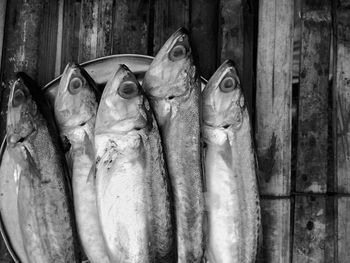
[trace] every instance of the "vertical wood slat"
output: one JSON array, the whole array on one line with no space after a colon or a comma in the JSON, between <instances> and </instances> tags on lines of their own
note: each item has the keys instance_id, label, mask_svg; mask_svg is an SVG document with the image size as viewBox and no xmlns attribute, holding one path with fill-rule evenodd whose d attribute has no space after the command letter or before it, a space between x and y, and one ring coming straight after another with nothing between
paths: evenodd
<instances>
[{"instance_id":1,"label":"vertical wood slat","mask_svg":"<svg viewBox=\"0 0 350 263\"><path fill-rule=\"evenodd\" d=\"M290 262L290 242L291 244L290 235L290 199L273 199L275 200L262 199L261 201L262 225L263 237L261 250L258 256L258 263L271 263Z\"/></svg>"},{"instance_id":2,"label":"vertical wood slat","mask_svg":"<svg viewBox=\"0 0 350 263\"><path fill-rule=\"evenodd\" d=\"M243 24L244 26L243 17L244 19L243 4L244 0L221 0L220 3L220 34L219 41L220 45L219 50L220 48L219 54L221 63L227 59L232 59L235 63L235 64L242 79L243 69L243 54L244 50L243 46L244 42L244 38L243 34L244 30Z\"/></svg>"},{"instance_id":3,"label":"vertical wood slat","mask_svg":"<svg viewBox=\"0 0 350 263\"><path fill-rule=\"evenodd\" d=\"M141 1L135 0L121 0L116 2L114 19L113 24L113 53L132 53L147 54L148 50L148 44L149 24L150 0Z\"/></svg>"},{"instance_id":4,"label":"vertical wood slat","mask_svg":"<svg viewBox=\"0 0 350 263\"><path fill-rule=\"evenodd\" d=\"M40 34L38 66L38 74L37 81L40 86L44 85L53 79L55 75L55 65L57 42L57 36L59 7L57 1L53 2L49 0L45 0L43 3L43 15L40 30Z\"/></svg>"},{"instance_id":5,"label":"vertical wood slat","mask_svg":"<svg viewBox=\"0 0 350 263\"><path fill-rule=\"evenodd\" d=\"M64 0L63 11L63 19L62 24L63 30L62 34L61 63L61 67L60 71L62 72L68 62L78 62L79 46L79 34L81 19L81 1L69 0Z\"/></svg>"},{"instance_id":6,"label":"vertical wood slat","mask_svg":"<svg viewBox=\"0 0 350 263\"><path fill-rule=\"evenodd\" d=\"M331 34L331 12L330 1L326 0L319 1L305 0L302 9L302 31L300 79L299 106L298 129L297 173L296 182L296 191L302 192L325 193L327 190L327 158L329 157L327 153L328 143L328 100L330 52Z\"/></svg>"},{"instance_id":7,"label":"vertical wood slat","mask_svg":"<svg viewBox=\"0 0 350 263\"><path fill-rule=\"evenodd\" d=\"M3 48L4 32L5 24L6 10L7 0L1 0L0 3L0 72L1 70L2 52Z\"/></svg>"},{"instance_id":8,"label":"vertical wood slat","mask_svg":"<svg viewBox=\"0 0 350 263\"><path fill-rule=\"evenodd\" d=\"M56 50L56 54L55 73L55 77L56 77L61 74L62 50L63 30L63 22L64 4L64 0L58 0L58 15L57 30L57 34L56 41L57 39Z\"/></svg>"},{"instance_id":9,"label":"vertical wood slat","mask_svg":"<svg viewBox=\"0 0 350 263\"><path fill-rule=\"evenodd\" d=\"M218 34L218 19L217 17L219 4L219 0L214 0L210 1L206 0L198 0L196 1L192 1L191 6L191 25L190 27L192 44L195 52L195 57L198 62L199 68L201 75L208 80L215 71L217 66Z\"/></svg>"},{"instance_id":10,"label":"vertical wood slat","mask_svg":"<svg viewBox=\"0 0 350 263\"><path fill-rule=\"evenodd\" d=\"M341 3L336 11L337 21L336 29L337 37L337 54L336 52L337 60L335 79L336 78L334 89L335 87L336 123L336 160L337 182L337 186L338 192L345 193L350 193L350 179L349 175L350 171L350 1L341 1Z\"/></svg>"},{"instance_id":11,"label":"vertical wood slat","mask_svg":"<svg viewBox=\"0 0 350 263\"><path fill-rule=\"evenodd\" d=\"M113 44L113 0L101 0L103 1L99 1L98 23L97 34L97 44L96 57L98 57L107 56L112 54Z\"/></svg>"},{"instance_id":12,"label":"vertical wood slat","mask_svg":"<svg viewBox=\"0 0 350 263\"><path fill-rule=\"evenodd\" d=\"M350 204L350 198L348 197L340 197L339 199L338 197L337 208L337 228L338 232L337 241L337 260L334 262L343 263L348 263L350 258L350 222L349 218Z\"/></svg>"},{"instance_id":13,"label":"vertical wood slat","mask_svg":"<svg viewBox=\"0 0 350 263\"><path fill-rule=\"evenodd\" d=\"M180 27L184 27L188 29L190 21L190 5L189 0L155 0L154 5L155 14L154 15L154 55L158 52L168 38Z\"/></svg>"},{"instance_id":14,"label":"vertical wood slat","mask_svg":"<svg viewBox=\"0 0 350 263\"><path fill-rule=\"evenodd\" d=\"M78 63L84 62L92 59L96 58L97 46L97 35L98 13L98 1L92 0L81 0L81 8L80 15L81 13L79 36L79 46Z\"/></svg>"},{"instance_id":15,"label":"vertical wood slat","mask_svg":"<svg viewBox=\"0 0 350 263\"><path fill-rule=\"evenodd\" d=\"M255 122L255 134L259 164L260 188L260 193L268 195L289 195L290 191L291 161L291 120L292 78L292 53L293 19L293 1L286 0L280 1L259 0L259 22L257 71L256 109Z\"/></svg>"},{"instance_id":16,"label":"vertical wood slat","mask_svg":"<svg viewBox=\"0 0 350 263\"><path fill-rule=\"evenodd\" d=\"M332 197L320 196L297 196L295 199L295 209L293 253L293 262L298 263L306 263L317 262L321 263L328 262L337 262L334 257L335 253L334 240L335 242L334 229L334 212L332 208L334 207L334 201Z\"/></svg>"}]
</instances>

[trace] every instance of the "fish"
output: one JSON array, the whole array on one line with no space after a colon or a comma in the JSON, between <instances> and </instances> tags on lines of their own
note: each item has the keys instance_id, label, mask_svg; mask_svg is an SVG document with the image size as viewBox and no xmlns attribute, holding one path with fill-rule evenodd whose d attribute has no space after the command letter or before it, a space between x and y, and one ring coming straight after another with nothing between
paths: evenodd
<instances>
[{"instance_id":1,"label":"fish","mask_svg":"<svg viewBox=\"0 0 350 263\"><path fill-rule=\"evenodd\" d=\"M72 179L72 185L75 215L78 233L83 249L91 263L110 263L106 246L103 238L102 231L99 221L97 209L95 170L94 133L98 102L101 96L100 92L92 79L85 70L75 63L68 63L62 75L55 99L54 106L54 111L62 142L66 151L66 157Z\"/></svg>"},{"instance_id":2,"label":"fish","mask_svg":"<svg viewBox=\"0 0 350 263\"><path fill-rule=\"evenodd\" d=\"M239 78L233 62L227 59L217 70L210 79L202 93L203 99L203 116L204 164L206 188L206 206L208 213L208 240L205 251L207 262L222 263L234 262L247 263L255 262L258 249L261 221L259 200L258 183L256 175L255 158L250 120Z\"/></svg>"},{"instance_id":3,"label":"fish","mask_svg":"<svg viewBox=\"0 0 350 263\"><path fill-rule=\"evenodd\" d=\"M1 219L4 225L10 246L14 251L19 260L24 263L28 263L29 262L24 248L22 235L21 230L19 226L18 210L12 208L17 208L18 192L19 183L20 167L16 163L14 159L10 157L10 155L5 142L4 142L3 147L3 154L1 151L2 156L0 168L0 207Z\"/></svg>"},{"instance_id":4,"label":"fish","mask_svg":"<svg viewBox=\"0 0 350 263\"><path fill-rule=\"evenodd\" d=\"M187 29L180 28L167 40L155 57L145 75L143 82L143 88L154 112L160 130L174 198L177 238L178 263L201 262L203 256L204 242L204 187L201 163L201 143L200 139L201 107L201 84L197 68L194 63Z\"/></svg>"},{"instance_id":5,"label":"fish","mask_svg":"<svg viewBox=\"0 0 350 263\"><path fill-rule=\"evenodd\" d=\"M68 173L62 150L59 143L53 120L52 112L43 99L39 88L22 75L18 75L17 80L12 84L8 103L7 124L6 129L8 150L11 157L20 168L17 206L20 226L24 246L29 262L34 263L48 262L63 263L79 262L79 253L74 220ZM51 119L46 118L51 115Z\"/></svg>"},{"instance_id":6,"label":"fish","mask_svg":"<svg viewBox=\"0 0 350 263\"><path fill-rule=\"evenodd\" d=\"M125 65L120 65L112 79L109 80L103 92L97 114L95 128L96 171L97 201L98 211L103 233L109 254L111 262L144 262L174 262L174 254L175 236L173 226L172 208L169 179L163 155L161 142L158 127L147 100L143 93L142 89L135 77Z\"/></svg>"}]
</instances>

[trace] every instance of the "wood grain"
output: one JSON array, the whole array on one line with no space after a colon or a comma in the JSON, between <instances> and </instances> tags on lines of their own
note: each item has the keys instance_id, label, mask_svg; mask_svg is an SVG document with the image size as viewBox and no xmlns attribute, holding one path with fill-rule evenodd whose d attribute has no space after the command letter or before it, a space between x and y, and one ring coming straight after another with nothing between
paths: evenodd
<instances>
[{"instance_id":1,"label":"wood grain","mask_svg":"<svg viewBox=\"0 0 350 263\"><path fill-rule=\"evenodd\" d=\"M334 229L335 229L334 222L334 201L332 197L318 196L297 196L295 199L294 230L293 255L293 262L298 263L307 263L316 262L320 263L331 262L337 262L334 257L335 253L334 240L335 242Z\"/></svg>"},{"instance_id":2,"label":"wood grain","mask_svg":"<svg viewBox=\"0 0 350 263\"><path fill-rule=\"evenodd\" d=\"M215 71L217 67L218 33L218 17L217 17L219 5L220 0L199 0L197 1L192 1L190 11L191 9L191 23L190 27L192 44L194 52L195 57L198 62L199 68L201 75L208 80Z\"/></svg>"},{"instance_id":3,"label":"wood grain","mask_svg":"<svg viewBox=\"0 0 350 263\"><path fill-rule=\"evenodd\" d=\"M139 0L121 0L116 2L114 19L113 26L113 53L130 53L147 54L148 50L149 19L150 0L141 1Z\"/></svg>"},{"instance_id":4,"label":"wood grain","mask_svg":"<svg viewBox=\"0 0 350 263\"><path fill-rule=\"evenodd\" d=\"M6 10L7 0L1 0L0 3L0 72L1 70L2 52L3 48L4 32L5 24Z\"/></svg>"},{"instance_id":5,"label":"wood grain","mask_svg":"<svg viewBox=\"0 0 350 263\"><path fill-rule=\"evenodd\" d=\"M97 44L96 57L100 57L107 56L112 54L113 46L113 0L101 0L103 1L99 1L98 21L97 36Z\"/></svg>"},{"instance_id":6,"label":"wood grain","mask_svg":"<svg viewBox=\"0 0 350 263\"><path fill-rule=\"evenodd\" d=\"M340 197L339 199L338 197L337 208L338 215L337 218L337 234L338 232L337 241L337 261L335 262L342 263L348 263L350 256L350 219L349 221L350 215L350 198L348 197Z\"/></svg>"},{"instance_id":7,"label":"wood grain","mask_svg":"<svg viewBox=\"0 0 350 263\"><path fill-rule=\"evenodd\" d=\"M293 25L293 1L286 0L280 1L275 1L261 0L259 3L259 27L258 42L257 75L256 106L255 123L255 134L259 164L260 188L262 194L275 195L289 195L290 189L291 163L291 103L292 95L291 91L292 87L292 47Z\"/></svg>"},{"instance_id":8,"label":"wood grain","mask_svg":"<svg viewBox=\"0 0 350 263\"><path fill-rule=\"evenodd\" d=\"M55 74L55 65L57 42L57 37L59 6L59 2L55 1L45 0L43 3L43 12L42 23L40 27L39 53L38 62L38 74L37 81L39 86L43 86L54 78Z\"/></svg>"},{"instance_id":9,"label":"wood grain","mask_svg":"<svg viewBox=\"0 0 350 263\"><path fill-rule=\"evenodd\" d=\"M328 145L328 95L329 84L328 82L329 74L331 31L331 16L330 1L325 0L319 1L305 0L302 9L302 39L300 77L299 106L298 127L298 139L296 191L303 192L323 193L327 191L327 158L329 157L327 153Z\"/></svg>"},{"instance_id":10,"label":"wood grain","mask_svg":"<svg viewBox=\"0 0 350 263\"><path fill-rule=\"evenodd\" d=\"M338 192L345 193L350 193L350 179L349 175L350 171L350 1L342 1L337 10L337 23L336 27L337 31L337 46L336 59L337 61L335 79L335 89L336 121L336 160L337 184Z\"/></svg>"},{"instance_id":11,"label":"wood grain","mask_svg":"<svg viewBox=\"0 0 350 263\"><path fill-rule=\"evenodd\" d=\"M64 0L63 13L63 20L62 24L63 24L62 40L61 59L61 73L68 62L78 62L79 46L80 41L79 40L79 36L81 15L81 1L69 0Z\"/></svg>"},{"instance_id":12,"label":"wood grain","mask_svg":"<svg viewBox=\"0 0 350 263\"><path fill-rule=\"evenodd\" d=\"M291 207L289 199L277 199L273 200L263 199L261 200L262 222L262 227L263 235L262 246L258 258L257 262L262 263L271 263L290 262L290 246L291 242L290 237L290 207Z\"/></svg>"},{"instance_id":13,"label":"wood grain","mask_svg":"<svg viewBox=\"0 0 350 263\"><path fill-rule=\"evenodd\" d=\"M190 24L190 5L189 0L155 0L154 7L155 12L154 15L154 40L153 42L154 46L153 50L155 55L163 45L168 38L180 27L184 27L188 29Z\"/></svg>"}]
</instances>

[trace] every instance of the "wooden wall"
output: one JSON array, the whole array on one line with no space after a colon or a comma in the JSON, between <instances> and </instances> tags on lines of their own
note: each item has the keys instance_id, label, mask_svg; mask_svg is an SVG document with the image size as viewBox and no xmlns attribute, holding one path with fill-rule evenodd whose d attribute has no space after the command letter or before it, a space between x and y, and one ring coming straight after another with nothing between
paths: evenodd
<instances>
[{"instance_id":1,"label":"wooden wall","mask_svg":"<svg viewBox=\"0 0 350 263\"><path fill-rule=\"evenodd\" d=\"M155 54L172 32L180 26L186 26L190 31L196 57L202 76L208 79L220 63L229 58L234 59L242 80L255 130L256 149L258 158L263 227L263 245L259 255L259 262L349 262L350 256L350 202L350 0L310 0L156 0L12 0L0 0L0 62L1 86L0 139L4 136L4 118L9 84L14 78L14 71L24 70L42 85L59 75L68 61L83 62L94 58L121 53ZM0 262L12 262L2 243L0 243ZM293 68L296 73L293 80Z\"/></svg>"}]
</instances>

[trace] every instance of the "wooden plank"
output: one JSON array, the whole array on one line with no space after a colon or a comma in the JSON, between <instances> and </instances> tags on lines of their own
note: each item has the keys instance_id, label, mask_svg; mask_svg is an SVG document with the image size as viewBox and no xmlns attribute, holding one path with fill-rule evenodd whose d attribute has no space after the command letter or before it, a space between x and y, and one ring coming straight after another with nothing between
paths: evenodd
<instances>
[{"instance_id":1,"label":"wooden plank","mask_svg":"<svg viewBox=\"0 0 350 263\"><path fill-rule=\"evenodd\" d=\"M112 54L113 42L113 0L101 0L103 1L99 1L98 21L97 36L97 44L96 57L98 57L107 56Z\"/></svg>"},{"instance_id":2,"label":"wooden plank","mask_svg":"<svg viewBox=\"0 0 350 263\"><path fill-rule=\"evenodd\" d=\"M337 243L337 261L334 262L343 263L348 263L350 258L350 198L348 197L340 197L339 199L338 197L337 208L337 228L338 232Z\"/></svg>"},{"instance_id":3,"label":"wooden plank","mask_svg":"<svg viewBox=\"0 0 350 263\"><path fill-rule=\"evenodd\" d=\"M243 64L244 46L243 48L244 40L244 19L243 4L244 0L220 0L220 32L219 41L220 43L219 50L221 64L225 59L231 59L234 61L239 74L242 75L243 73Z\"/></svg>"},{"instance_id":4,"label":"wooden plank","mask_svg":"<svg viewBox=\"0 0 350 263\"><path fill-rule=\"evenodd\" d=\"M184 27L188 29L190 21L190 5L189 0L155 0L154 7L155 12L154 17L154 46L153 50L155 55L170 36L173 33L180 27Z\"/></svg>"},{"instance_id":5,"label":"wooden plank","mask_svg":"<svg viewBox=\"0 0 350 263\"><path fill-rule=\"evenodd\" d=\"M58 17L57 34L56 41L57 39L56 50L56 54L55 73L55 77L56 77L61 74L61 66L62 60L61 62L62 50L63 30L63 22L64 4L64 0L58 0Z\"/></svg>"},{"instance_id":6,"label":"wooden plank","mask_svg":"<svg viewBox=\"0 0 350 263\"><path fill-rule=\"evenodd\" d=\"M262 247L259 254L257 262L262 263L271 263L290 262L290 246L291 242L290 237L290 199L277 199L273 200L263 199L261 201L262 228L263 234Z\"/></svg>"},{"instance_id":7,"label":"wooden plank","mask_svg":"<svg viewBox=\"0 0 350 263\"><path fill-rule=\"evenodd\" d=\"M69 0L64 0L63 15L63 29L62 38L61 67L60 71L62 72L68 62L73 62L71 61L78 62L79 46L79 37L80 23L81 15L80 17L81 9L81 1Z\"/></svg>"},{"instance_id":8,"label":"wooden plank","mask_svg":"<svg viewBox=\"0 0 350 263\"><path fill-rule=\"evenodd\" d=\"M219 4L219 0L214 0L210 1L206 0L200 0L196 1L192 1L190 11L191 9L191 24L190 28L191 32L191 38L195 57L198 62L199 68L201 75L208 80L215 71L217 66L218 32L218 19L217 17Z\"/></svg>"},{"instance_id":9,"label":"wooden plank","mask_svg":"<svg viewBox=\"0 0 350 263\"><path fill-rule=\"evenodd\" d=\"M37 81L40 86L44 85L53 79L55 75L55 63L57 43L58 13L59 15L58 5L57 1L44 0L42 23L40 29L40 40L38 64L38 76Z\"/></svg>"},{"instance_id":10,"label":"wooden plank","mask_svg":"<svg viewBox=\"0 0 350 263\"><path fill-rule=\"evenodd\" d=\"M121 0L116 2L115 13L113 24L113 53L132 53L147 54L148 50L149 16L150 4L150 0L141 1L135 0Z\"/></svg>"},{"instance_id":11,"label":"wooden plank","mask_svg":"<svg viewBox=\"0 0 350 263\"><path fill-rule=\"evenodd\" d=\"M327 191L327 175L328 121L328 93L329 85L328 81L329 75L331 32L331 2L327 0L317 1L309 0L305 0L302 7L302 33L300 79L299 104L298 129L298 145L297 164L296 191L303 192L323 193Z\"/></svg>"},{"instance_id":12,"label":"wooden plank","mask_svg":"<svg viewBox=\"0 0 350 263\"><path fill-rule=\"evenodd\" d=\"M293 1L286 0L280 1L259 0L259 22L257 72L256 108L255 121L255 134L259 164L260 190L262 194L273 195L289 195L290 189L291 163L291 120L292 78L292 46L293 24Z\"/></svg>"},{"instance_id":13,"label":"wooden plank","mask_svg":"<svg viewBox=\"0 0 350 263\"><path fill-rule=\"evenodd\" d=\"M7 0L1 0L0 3L0 71L1 69L2 54L3 46L4 34L5 22L6 10Z\"/></svg>"},{"instance_id":14,"label":"wooden plank","mask_svg":"<svg viewBox=\"0 0 350 263\"><path fill-rule=\"evenodd\" d=\"M293 262L298 263L307 263L316 262L320 263L329 262L337 262L334 257L335 253L334 243L335 239L334 234L334 201L332 197L318 196L297 196L295 199L295 205L293 249Z\"/></svg>"},{"instance_id":15,"label":"wooden plank","mask_svg":"<svg viewBox=\"0 0 350 263\"><path fill-rule=\"evenodd\" d=\"M98 15L98 1L90 0L81 0L81 19L79 35L79 50L78 61L79 63L87 61L96 58L97 48L97 37Z\"/></svg>"},{"instance_id":16,"label":"wooden plank","mask_svg":"<svg viewBox=\"0 0 350 263\"><path fill-rule=\"evenodd\" d=\"M337 186L338 192L345 193L350 193L350 179L349 175L350 167L350 1L341 1L341 3L337 9L337 23L336 27L337 31L337 41L336 62L335 89L336 121L336 135L335 139L336 143L336 156Z\"/></svg>"}]
</instances>

